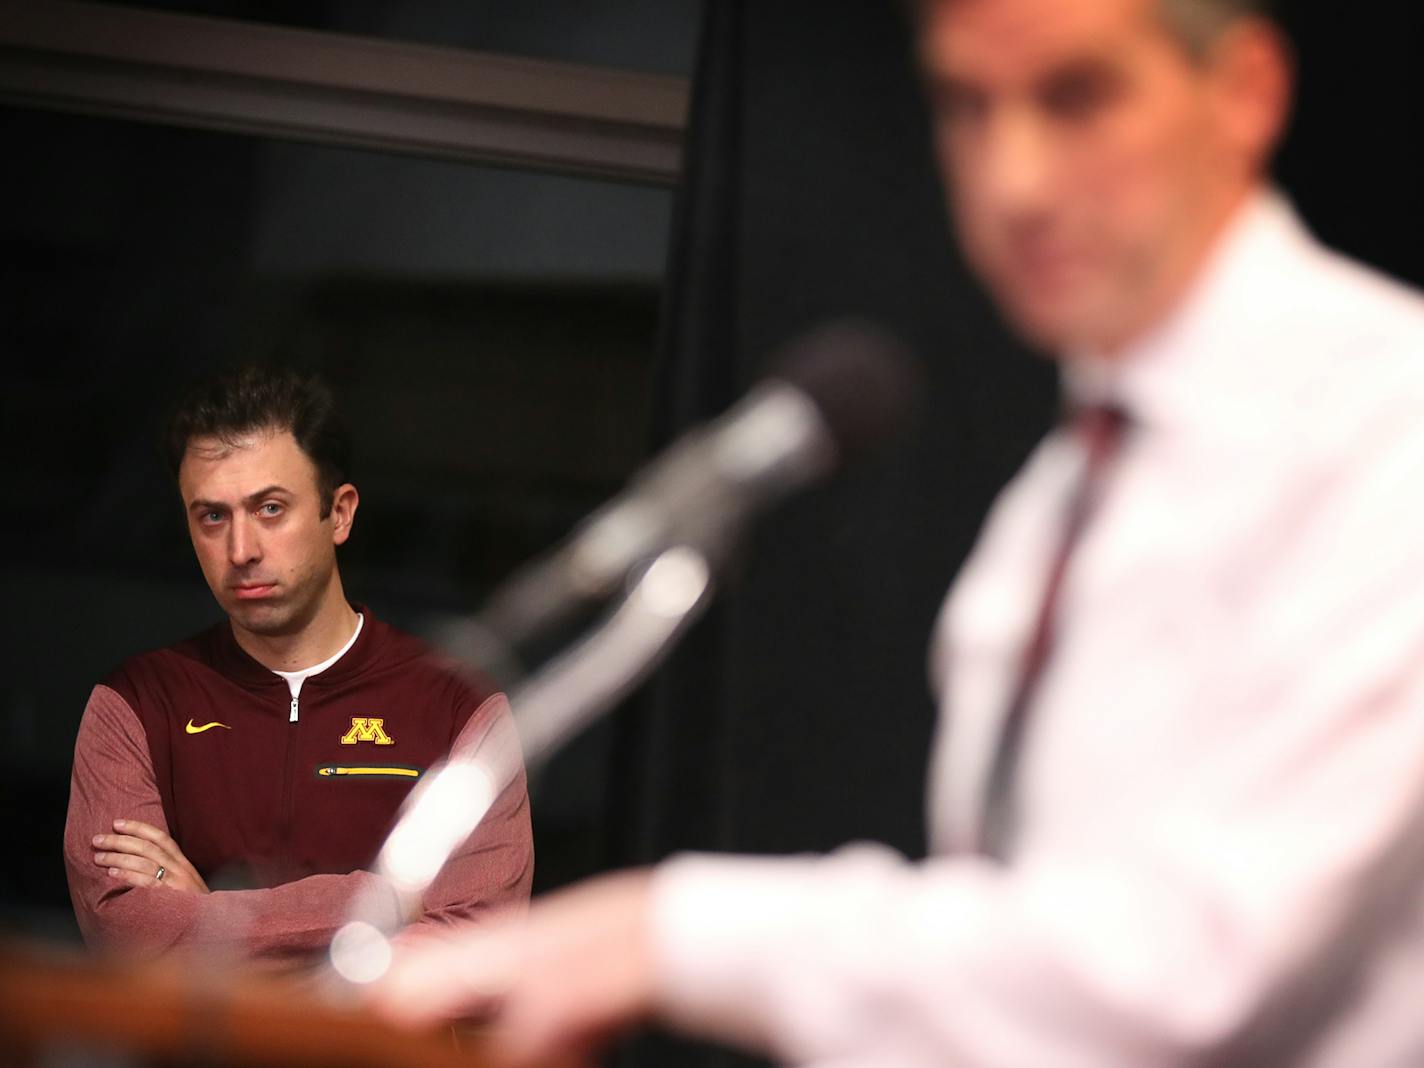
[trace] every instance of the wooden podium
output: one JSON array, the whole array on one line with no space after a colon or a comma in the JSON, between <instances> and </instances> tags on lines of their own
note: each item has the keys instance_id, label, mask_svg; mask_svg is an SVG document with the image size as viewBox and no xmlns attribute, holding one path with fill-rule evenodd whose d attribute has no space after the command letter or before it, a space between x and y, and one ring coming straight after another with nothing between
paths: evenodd
<instances>
[{"instance_id":1,"label":"wooden podium","mask_svg":"<svg viewBox=\"0 0 1424 1068\"><path fill-rule=\"evenodd\" d=\"M132 966L90 958L80 951L26 943L0 942L0 1061L16 1067L50 1062L53 1054L74 1055L88 1049L111 1057L116 1053L155 1059L166 1065L198 1063L208 1066L351 1066L355 1068L493 1068L496 1062L479 1049L479 1039L456 1038L450 1028L420 1032L398 1030L356 1006L342 1007L315 994L314 983L218 972L177 964Z\"/></svg>"}]
</instances>

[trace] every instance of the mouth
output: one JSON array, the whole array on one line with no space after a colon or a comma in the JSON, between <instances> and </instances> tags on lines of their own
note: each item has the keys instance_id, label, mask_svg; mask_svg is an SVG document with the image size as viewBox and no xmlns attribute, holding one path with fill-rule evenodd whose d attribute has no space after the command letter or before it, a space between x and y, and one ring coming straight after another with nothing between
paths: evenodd
<instances>
[{"instance_id":1,"label":"mouth","mask_svg":"<svg viewBox=\"0 0 1424 1068\"><path fill-rule=\"evenodd\" d=\"M274 594L277 588L275 583L271 584L264 584L251 583L233 586L234 595L240 600L258 600L266 598Z\"/></svg>"},{"instance_id":2,"label":"mouth","mask_svg":"<svg viewBox=\"0 0 1424 1068\"><path fill-rule=\"evenodd\" d=\"M1066 248L1041 246L1022 246L1013 251L1011 262L1017 274L1026 279L1045 281L1052 281L1070 278L1082 272L1084 265L1083 257L1075 251Z\"/></svg>"},{"instance_id":3,"label":"mouth","mask_svg":"<svg viewBox=\"0 0 1424 1068\"><path fill-rule=\"evenodd\" d=\"M999 249L1002 266L1021 284L1053 285L1078 275L1089 266L1093 243L1061 226L1044 225L1019 227L1002 235Z\"/></svg>"}]
</instances>

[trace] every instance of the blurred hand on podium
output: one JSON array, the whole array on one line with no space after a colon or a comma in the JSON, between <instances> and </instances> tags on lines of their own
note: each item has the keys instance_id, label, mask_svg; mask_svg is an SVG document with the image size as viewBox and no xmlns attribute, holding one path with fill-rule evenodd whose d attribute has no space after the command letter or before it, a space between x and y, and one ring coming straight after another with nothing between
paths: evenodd
<instances>
[{"instance_id":1,"label":"blurred hand on podium","mask_svg":"<svg viewBox=\"0 0 1424 1068\"><path fill-rule=\"evenodd\" d=\"M390 970L369 989L370 1005L381 1017L404 1027L424 1027L449 1019L479 1017L482 1043L496 1064L522 1067L592 1064L600 1050L620 1032L656 1012L653 952L648 928L651 873L643 869L604 876L538 899L526 915L483 926L443 931L428 929L398 939Z\"/></svg>"}]
</instances>

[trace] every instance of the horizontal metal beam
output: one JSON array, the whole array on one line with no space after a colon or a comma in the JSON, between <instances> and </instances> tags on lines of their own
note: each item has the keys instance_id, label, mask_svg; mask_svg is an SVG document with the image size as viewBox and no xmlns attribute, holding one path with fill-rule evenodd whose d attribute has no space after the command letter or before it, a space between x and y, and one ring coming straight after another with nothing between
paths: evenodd
<instances>
[{"instance_id":1,"label":"horizontal metal beam","mask_svg":"<svg viewBox=\"0 0 1424 1068\"><path fill-rule=\"evenodd\" d=\"M68 0L0 0L0 100L15 104L450 159L475 161L644 183L671 184L678 178L688 93L687 79L300 29Z\"/></svg>"}]
</instances>

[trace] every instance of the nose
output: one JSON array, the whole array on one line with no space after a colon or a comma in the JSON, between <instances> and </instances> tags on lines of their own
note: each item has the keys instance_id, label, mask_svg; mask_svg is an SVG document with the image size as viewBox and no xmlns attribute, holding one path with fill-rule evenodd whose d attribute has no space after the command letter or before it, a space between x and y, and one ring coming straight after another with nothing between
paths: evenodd
<instances>
[{"instance_id":1,"label":"nose","mask_svg":"<svg viewBox=\"0 0 1424 1068\"><path fill-rule=\"evenodd\" d=\"M230 562L234 567L241 568L260 561L262 555L259 535L250 517L242 514L236 514L229 526L228 549Z\"/></svg>"},{"instance_id":2,"label":"nose","mask_svg":"<svg viewBox=\"0 0 1424 1068\"><path fill-rule=\"evenodd\" d=\"M986 124L980 149L980 173L981 187L990 207L1012 219L1035 215L1045 207L1050 186L1051 154L1050 133L1029 107L1006 107L997 110Z\"/></svg>"}]
</instances>

